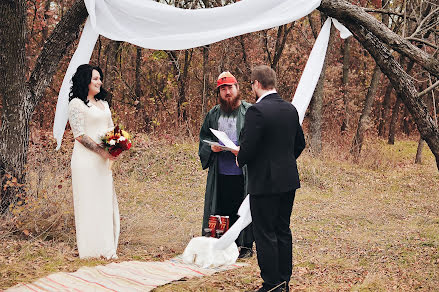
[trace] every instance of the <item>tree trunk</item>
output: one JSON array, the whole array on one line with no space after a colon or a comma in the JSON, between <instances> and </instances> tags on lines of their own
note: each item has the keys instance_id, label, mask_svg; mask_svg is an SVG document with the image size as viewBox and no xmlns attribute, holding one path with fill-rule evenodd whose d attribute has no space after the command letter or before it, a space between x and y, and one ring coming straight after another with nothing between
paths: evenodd
<instances>
[{"instance_id":1,"label":"tree trunk","mask_svg":"<svg viewBox=\"0 0 439 292\"><path fill-rule=\"evenodd\" d=\"M307 17L309 21L312 33L313 33L314 39L317 39L318 35L318 32L317 25L316 25L314 20L313 19L312 14L308 14Z\"/></svg>"},{"instance_id":2,"label":"tree trunk","mask_svg":"<svg viewBox=\"0 0 439 292\"><path fill-rule=\"evenodd\" d=\"M97 43L97 64L95 64L99 67L101 67L101 55L102 47L101 36L98 36Z\"/></svg>"},{"instance_id":3,"label":"tree trunk","mask_svg":"<svg viewBox=\"0 0 439 292\"><path fill-rule=\"evenodd\" d=\"M345 39L343 45L343 57L342 90L344 110L344 113L342 121L341 129L341 133L343 133L347 131L349 127L349 96L348 98L349 93L347 88L349 77L350 55L350 39L352 38L348 37L350 38Z\"/></svg>"},{"instance_id":4,"label":"tree trunk","mask_svg":"<svg viewBox=\"0 0 439 292\"><path fill-rule=\"evenodd\" d=\"M422 162L422 153L423 147L425 143L425 141L421 138L420 137L418 144L415 160L415 164L421 164Z\"/></svg>"},{"instance_id":5,"label":"tree trunk","mask_svg":"<svg viewBox=\"0 0 439 292\"><path fill-rule=\"evenodd\" d=\"M390 82L386 88L386 89L383 101L380 112L378 130L378 136L380 137L384 137L385 135L385 126L387 119L389 109L390 105L391 94L393 89L393 87L391 83Z\"/></svg>"},{"instance_id":6,"label":"tree trunk","mask_svg":"<svg viewBox=\"0 0 439 292\"><path fill-rule=\"evenodd\" d=\"M408 107L404 107L403 116L403 121L402 119L403 125L403 133L408 136L410 135L410 132L409 117L410 119L409 114L407 108Z\"/></svg>"},{"instance_id":7,"label":"tree trunk","mask_svg":"<svg viewBox=\"0 0 439 292\"><path fill-rule=\"evenodd\" d=\"M251 67L248 61L247 50L245 46L244 34L239 36L240 46L241 44L243 62L245 69L243 70L245 75L250 76L251 74Z\"/></svg>"},{"instance_id":8,"label":"tree trunk","mask_svg":"<svg viewBox=\"0 0 439 292\"><path fill-rule=\"evenodd\" d=\"M355 161L358 161L360 155L363 142L364 136L365 131L369 128L370 120L370 115L372 108L372 106L381 76L381 72L377 64L374 69L370 84L365 100L364 105L358 124L357 128L356 133L353 140L351 149L351 153L354 157Z\"/></svg>"},{"instance_id":9,"label":"tree trunk","mask_svg":"<svg viewBox=\"0 0 439 292\"><path fill-rule=\"evenodd\" d=\"M106 75L104 81L109 93L107 96L107 101L111 107L112 105L113 97L113 93L115 90L115 85L117 77L117 65L121 47L124 42L118 41L112 41L107 45L106 52L107 57L105 66L107 67L105 71Z\"/></svg>"},{"instance_id":10,"label":"tree trunk","mask_svg":"<svg viewBox=\"0 0 439 292\"><path fill-rule=\"evenodd\" d=\"M178 90L177 105L177 114L178 118L184 120L182 121L187 121L186 99L186 95L188 76L188 70L192 59L193 49L184 50L184 60L182 69L178 57L176 51L167 51L168 56L173 65L174 70L174 74L176 78Z\"/></svg>"},{"instance_id":11,"label":"tree trunk","mask_svg":"<svg viewBox=\"0 0 439 292\"><path fill-rule=\"evenodd\" d=\"M24 168L26 161L28 144L29 128L29 116L30 118L29 106L26 98L29 94L25 78L26 74L25 45L26 23L26 0L19 0L17 1L1 1L0 6L0 45L0 73L2 77L0 80L0 94L2 98L2 106L0 134L1 139L0 148L1 201L0 208L0 212L3 213L8 209L9 205L15 201L18 190L12 186L8 187L7 181L17 180L18 183L24 183Z\"/></svg>"},{"instance_id":12,"label":"tree trunk","mask_svg":"<svg viewBox=\"0 0 439 292\"><path fill-rule=\"evenodd\" d=\"M24 183L25 175L24 169L27 158L29 131L29 124L34 110L44 93L58 67L59 63L72 43L78 38L80 25L86 20L87 13L83 0L78 0L59 22L50 36L45 43L37 60L28 82L26 82L25 78L28 67L25 60L26 32L26 1L22 0L15 1L0 1L0 56L0 95L2 99L2 106L0 134L1 139L0 146L1 204L0 210L3 214L18 198L25 196L20 186ZM14 187L9 187L5 184L7 180L11 180Z\"/></svg>"},{"instance_id":13,"label":"tree trunk","mask_svg":"<svg viewBox=\"0 0 439 292\"><path fill-rule=\"evenodd\" d=\"M294 22L279 26L277 29L277 33L276 40L273 52L270 51L268 31L268 30L263 31L264 37L264 49L267 55L267 60L271 68L276 71L277 66L282 54L288 36L294 26ZM241 36L241 45L244 51L244 44Z\"/></svg>"},{"instance_id":14,"label":"tree trunk","mask_svg":"<svg viewBox=\"0 0 439 292\"><path fill-rule=\"evenodd\" d=\"M400 109L401 103L402 103L401 98L400 99L398 95L396 101L392 110L392 115L389 127L388 144L393 145L394 145L395 139L396 126Z\"/></svg>"},{"instance_id":15,"label":"tree trunk","mask_svg":"<svg viewBox=\"0 0 439 292\"><path fill-rule=\"evenodd\" d=\"M136 99L134 102L137 116L141 119L140 123L144 132L150 132L151 119L148 114L145 108L146 105L142 103L142 99L143 93L141 86L141 76L142 72L141 68L142 54L142 47L136 47L136 56L135 79L135 91Z\"/></svg>"},{"instance_id":16,"label":"tree trunk","mask_svg":"<svg viewBox=\"0 0 439 292\"><path fill-rule=\"evenodd\" d=\"M276 42L273 57L273 59L271 63L271 68L276 71L277 65L280 60L281 57L284 49L287 38L289 34L294 26L294 21L293 23L287 24L280 26L279 26L277 34Z\"/></svg>"},{"instance_id":17,"label":"tree trunk","mask_svg":"<svg viewBox=\"0 0 439 292\"><path fill-rule=\"evenodd\" d=\"M135 103L140 104L140 99L143 94L142 93L140 75L141 77L141 64L142 52L142 48L137 46L136 49L136 56L135 75L135 93L137 100L135 100Z\"/></svg>"},{"instance_id":18,"label":"tree trunk","mask_svg":"<svg viewBox=\"0 0 439 292\"><path fill-rule=\"evenodd\" d=\"M53 76L58 68L60 62L65 55L72 44L78 39L81 26L85 21L88 15L83 0L77 0L72 6L64 15L60 22L58 23L42 49L28 82L31 94L31 105L32 111L43 95L48 85L51 83Z\"/></svg>"},{"instance_id":19,"label":"tree trunk","mask_svg":"<svg viewBox=\"0 0 439 292\"><path fill-rule=\"evenodd\" d=\"M430 92L431 96L431 100L430 100L432 107L432 111L434 119L434 122L437 127L438 125L438 119L437 115L436 100L434 90L433 90ZM432 76L429 76L429 80L430 88L433 84L431 77Z\"/></svg>"},{"instance_id":20,"label":"tree trunk","mask_svg":"<svg viewBox=\"0 0 439 292\"><path fill-rule=\"evenodd\" d=\"M389 127L388 142L388 144L393 145L394 145L398 118L401 104L402 102L401 97L400 99L398 95L392 110L392 114ZM410 61L407 67L407 73L411 71L413 67L414 63L413 61ZM401 58L400 62L402 66L403 66L405 58Z\"/></svg>"},{"instance_id":21,"label":"tree trunk","mask_svg":"<svg viewBox=\"0 0 439 292\"><path fill-rule=\"evenodd\" d=\"M177 108L178 116L184 121L188 120L187 119L187 114L186 101L187 103L186 95L186 91L188 82L188 70L191 60L192 53L192 49L190 50L185 50L184 65L182 74L180 75L179 86L179 98L177 104Z\"/></svg>"},{"instance_id":22,"label":"tree trunk","mask_svg":"<svg viewBox=\"0 0 439 292\"><path fill-rule=\"evenodd\" d=\"M208 75L208 67L209 49L209 45L205 46L204 45L202 49L203 53L203 65L202 69L203 73L202 86L202 102L201 121L203 121L207 113L207 84L209 80ZM241 35L241 42L243 42L242 37Z\"/></svg>"},{"instance_id":23,"label":"tree trunk","mask_svg":"<svg viewBox=\"0 0 439 292\"><path fill-rule=\"evenodd\" d=\"M45 1L44 10L44 19L45 23L42 29L41 46L43 46L48 36L48 30L49 26L48 23L50 16L46 13L50 11L50 6L51 0L47 0Z\"/></svg>"},{"instance_id":24,"label":"tree trunk","mask_svg":"<svg viewBox=\"0 0 439 292\"><path fill-rule=\"evenodd\" d=\"M310 148L313 154L319 154L322 149L321 131L322 119L322 113L323 103L325 76L325 72L327 67L329 54L334 40L335 27L331 24L331 30L329 39L328 48L323 66L322 71L315 89L309 108L309 118L310 122L309 135L310 135L309 142Z\"/></svg>"}]
</instances>

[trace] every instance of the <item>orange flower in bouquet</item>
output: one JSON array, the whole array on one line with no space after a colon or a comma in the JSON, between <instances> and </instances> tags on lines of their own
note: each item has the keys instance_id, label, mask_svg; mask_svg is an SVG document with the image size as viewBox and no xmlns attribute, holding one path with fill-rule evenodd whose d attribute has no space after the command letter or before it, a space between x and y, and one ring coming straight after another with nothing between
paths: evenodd
<instances>
[{"instance_id":1,"label":"orange flower in bouquet","mask_svg":"<svg viewBox=\"0 0 439 292\"><path fill-rule=\"evenodd\" d=\"M130 149L132 145L131 138L130 134L123 130L117 125L113 129L109 130L101 139L103 145L112 156L117 157L121 153L126 150Z\"/></svg>"}]
</instances>

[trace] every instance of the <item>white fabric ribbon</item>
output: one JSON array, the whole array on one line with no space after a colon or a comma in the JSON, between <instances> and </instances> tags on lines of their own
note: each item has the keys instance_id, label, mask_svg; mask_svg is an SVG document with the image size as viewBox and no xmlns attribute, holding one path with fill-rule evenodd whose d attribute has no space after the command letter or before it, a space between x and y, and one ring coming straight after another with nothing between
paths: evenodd
<instances>
[{"instance_id":1,"label":"white fabric ribbon","mask_svg":"<svg viewBox=\"0 0 439 292\"><path fill-rule=\"evenodd\" d=\"M53 134L57 141L57 149L60 148L63 135L68 118L68 96L71 84L71 79L78 66L89 62L98 34L114 40L125 41L145 48L167 50L187 49L208 44L243 34L270 28L292 22L305 16L310 13L320 5L321 0L244 0L222 7L190 10L177 8L150 0L84 0L89 14L88 19L82 33L78 47L69 65L59 93L54 123Z\"/></svg>"},{"instance_id":2,"label":"white fabric ribbon","mask_svg":"<svg viewBox=\"0 0 439 292\"><path fill-rule=\"evenodd\" d=\"M71 84L71 79L78 66L89 62L99 34L114 40L125 41L146 48L164 50L174 50L185 49L205 45L239 35L270 28L292 22L305 16L310 13L320 5L321 0L244 0L222 7L191 10L177 8L150 0L84 0L89 16L84 27L79 44L72 58L66 73L59 93L54 123L53 134L57 141L57 150L61 145L62 139L68 118L68 97ZM313 94L322 69L326 54L330 32L331 20L340 32L342 38L348 38L352 34L335 19L328 18L322 28L312 50L297 88L292 102L298 111L301 124ZM215 243L214 247L222 250L230 246L244 228L252 222L250 210L249 196L247 196L239 209L240 219Z\"/></svg>"},{"instance_id":3,"label":"white fabric ribbon","mask_svg":"<svg viewBox=\"0 0 439 292\"><path fill-rule=\"evenodd\" d=\"M292 103L298 111L300 124L302 124L306 110L308 107L322 70L326 54L330 34L331 20L339 31L342 38L346 38L352 35L349 30L336 20L329 17L325 22L314 45L296 90ZM240 207L238 212L239 218L233 226L214 244L214 248L220 249L224 249L231 245L237 238L242 230L252 222L250 207L249 196L248 194Z\"/></svg>"},{"instance_id":4,"label":"white fabric ribbon","mask_svg":"<svg viewBox=\"0 0 439 292\"><path fill-rule=\"evenodd\" d=\"M312 49L309 57L294 95L292 103L298 111L300 124L302 124L305 114L310 102L321 73L325 59L330 35L331 24L331 20L340 32L340 36L344 39L352 35L349 30L333 18L328 18L325 22L320 32Z\"/></svg>"},{"instance_id":5,"label":"white fabric ribbon","mask_svg":"<svg viewBox=\"0 0 439 292\"><path fill-rule=\"evenodd\" d=\"M54 137L57 141L57 151L60 148L64 132L68 119L68 111L69 95L71 84L71 79L77 68L82 64L88 63L90 59L97 40L99 35L91 28L90 19L87 19L77 48L71 59L61 86L56 107L55 119L54 120L53 133Z\"/></svg>"}]
</instances>

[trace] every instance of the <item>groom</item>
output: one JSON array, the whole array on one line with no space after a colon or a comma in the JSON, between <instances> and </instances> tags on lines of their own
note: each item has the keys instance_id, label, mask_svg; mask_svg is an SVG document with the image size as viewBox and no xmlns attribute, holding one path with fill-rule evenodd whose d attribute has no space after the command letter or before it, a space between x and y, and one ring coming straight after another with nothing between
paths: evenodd
<instances>
[{"instance_id":1,"label":"groom","mask_svg":"<svg viewBox=\"0 0 439 292\"><path fill-rule=\"evenodd\" d=\"M258 291L289 291L288 285L292 272L292 238L289 224L296 191L300 186L296 160L305 147L305 141L296 108L290 103L283 100L276 91L276 74L269 66L258 66L251 72L252 90L257 100L255 104L246 111L244 126L240 136L240 148L236 158L237 164L241 167L247 165L248 173L248 192L250 196L250 205L254 235L256 246L258 263L260 267L263 285Z\"/></svg>"}]
</instances>

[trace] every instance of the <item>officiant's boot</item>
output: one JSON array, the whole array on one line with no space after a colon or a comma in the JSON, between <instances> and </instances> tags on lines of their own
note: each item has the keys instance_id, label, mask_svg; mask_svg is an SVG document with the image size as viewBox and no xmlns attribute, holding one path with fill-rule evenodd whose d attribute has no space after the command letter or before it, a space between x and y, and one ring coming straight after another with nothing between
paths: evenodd
<instances>
[{"instance_id":1,"label":"officiant's boot","mask_svg":"<svg viewBox=\"0 0 439 292\"><path fill-rule=\"evenodd\" d=\"M249 248L241 246L240 249L238 258L243 259L247 258L251 258L253 256L253 252L252 248Z\"/></svg>"},{"instance_id":2,"label":"officiant's boot","mask_svg":"<svg viewBox=\"0 0 439 292\"><path fill-rule=\"evenodd\" d=\"M280 284L273 287L274 286L269 286L265 284L263 284L263 286L257 290L253 291L256 292L289 292L289 287L288 283L284 282L280 283Z\"/></svg>"}]
</instances>

